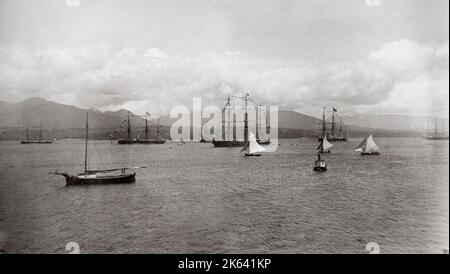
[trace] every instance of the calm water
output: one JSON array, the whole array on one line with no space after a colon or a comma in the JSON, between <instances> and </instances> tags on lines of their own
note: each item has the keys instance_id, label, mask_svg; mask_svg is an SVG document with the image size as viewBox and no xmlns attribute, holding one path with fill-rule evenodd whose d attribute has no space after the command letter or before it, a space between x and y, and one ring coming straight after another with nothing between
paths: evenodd
<instances>
[{"instance_id":1,"label":"calm water","mask_svg":"<svg viewBox=\"0 0 450 274\"><path fill-rule=\"evenodd\" d=\"M331 155L325 155L330 168L326 173L316 174L311 170L315 156L314 149L317 144L314 140L283 140L277 152L265 154L261 157L247 158L239 156L239 148L212 148L211 144L187 144L181 147L175 144L118 146L107 141L95 141L90 144L91 168L111 167L149 165L148 169L138 170L136 184L80 187L65 187L64 178L47 174L57 168L76 173L83 169L83 141L62 141L49 145L21 145L14 142L0 142L0 248L9 253L67 253L65 247L68 242L78 242L82 253L248 253L367 253L365 247L368 242L378 242L382 253L442 253L449 245L449 177L448 141L426 141L419 139L375 139L383 151L380 157L363 157L352 151L358 140L337 144Z\"/></svg>"}]
</instances>

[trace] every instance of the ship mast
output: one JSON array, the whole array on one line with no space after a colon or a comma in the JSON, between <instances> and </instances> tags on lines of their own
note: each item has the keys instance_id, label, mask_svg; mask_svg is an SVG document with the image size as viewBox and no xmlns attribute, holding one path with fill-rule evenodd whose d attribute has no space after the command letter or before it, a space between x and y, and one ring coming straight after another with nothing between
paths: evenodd
<instances>
[{"instance_id":1,"label":"ship mast","mask_svg":"<svg viewBox=\"0 0 450 274\"><path fill-rule=\"evenodd\" d=\"M248 141L248 110L247 111L248 103L248 98L249 94L247 93L246 92L245 99L245 108L244 125L244 141Z\"/></svg>"},{"instance_id":2,"label":"ship mast","mask_svg":"<svg viewBox=\"0 0 450 274\"><path fill-rule=\"evenodd\" d=\"M39 142L41 142L42 132L42 128L40 128L39 133Z\"/></svg>"},{"instance_id":3,"label":"ship mast","mask_svg":"<svg viewBox=\"0 0 450 274\"><path fill-rule=\"evenodd\" d=\"M437 118L435 118L435 124L434 133L434 137L437 137L438 134L437 133L438 129L437 128L438 121L437 123Z\"/></svg>"},{"instance_id":4,"label":"ship mast","mask_svg":"<svg viewBox=\"0 0 450 274\"><path fill-rule=\"evenodd\" d=\"M323 111L322 124L322 138L325 137L326 133L326 128L325 113L325 107Z\"/></svg>"},{"instance_id":5,"label":"ship mast","mask_svg":"<svg viewBox=\"0 0 450 274\"><path fill-rule=\"evenodd\" d=\"M145 140L149 139L148 138L148 122L147 115L146 113L145 120Z\"/></svg>"},{"instance_id":6,"label":"ship mast","mask_svg":"<svg viewBox=\"0 0 450 274\"><path fill-rule=\"evenodd\" d=\"M29 141L29 127L27 127L27 144Z\"/></svg>"},{"instance_id":7,"label":"ship mast","mask_svg":"<svg viewBox=\"0 0 450 274\"><path fill-rule=\"evenodd\" d=\"M158 118L157 123L157 139L160 140L161 139L160 134L160 121Z\"/></svg>"},{"instance_id":8,"label":"ship mast","mask_svg":"<svg viewBox=\"0 0 450 274\"><path fill-rule=\"evenodd\" d=\"M334 112L335 114L335 109L333 106L332 115L332 135L334 139L335 136L335 119Z\"/></svg>"},{"instance_id":9,"label":"ship mast","mask_svg":"<svg viewBox=\"0 0 450 274\"><path fill-rule=\"evenodd\" d=\"M87 171L87 156L88 140L88 111L86 114L86 121L85 138L85 159L84 164L85 174Z\"/></svg>"},{"instance_id":10,"label":"ship mast","mask_svg":"<svg viewBox=\"0 0 450 274\"><path fill-rule=\"evenodd\" d=\"M127 122L127 126L128 124L127 131L127 139L130 140L131 140L131 127L130 120L130 116L128 113Z\"/></svg>"}]
</instances>

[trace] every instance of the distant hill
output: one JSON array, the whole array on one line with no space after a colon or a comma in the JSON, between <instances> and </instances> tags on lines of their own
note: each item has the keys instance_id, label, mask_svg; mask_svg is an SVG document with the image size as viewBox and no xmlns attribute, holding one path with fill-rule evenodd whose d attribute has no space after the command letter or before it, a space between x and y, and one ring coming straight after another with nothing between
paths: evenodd
<instances>
[{"instance_id":1,"label":"distant hill","mask_svg":"<svg viewBox=\"0 0 450 274\"><path fill-rule=\"evenodd\" d=\"M69 105L53 102L40 98L31 98L15 104L0 101L0 139L14 139L23 138L26 127L37 129L41 128L50 132L54 138L82 138L84 133L86 110ZM393 117L381 116L349 117L344 118L347 130L352 137L357 137L371 133L381 136L421 136L415 125L420 124L421 120L415 120L411 117L406 116ZM119 128L130 112L134 136L141 134L146 121L125 109L115 111L107 111L89 110L89 123L91 130L92 138L108 139L114 132L123 138L125 130ZM279 138L313 137L320 135L320 119L289 110L279 110L278 117ZM168 116L162 116L161 121L161 133L164 138L169 138L169 128L176 119L172 119ZM155 127L155 122L150 122L148 126ZM209 119L202 119L203 123ZM155 132L154 128L150 132Z\"/></svg>"},{"instance_id":2,"label":"distant hill","mask_svg":"<svg viewBox=\"0 0 450 274\"><path fill-rule=\"evenodd\" d=\"M426 131L427 125L434 128L435 117L417 117L402 115L363 115L361 116L344 117L344 120L349 124L357 126L373 128L377 128L389 130L404 130L422 132ZM438 126L441 130L443 128L448 131L449 119L447 118L437 118Z\"/></svg>"},{"instance_id":3,"label":"distant hill","mask_svg":"<svg viewBox=\"0 0 450 274\"><path fill-rule=\"evenodd\" d=\"M0 103L0 127L19 128L34 127L38 128L53 129L83 128L85 124L86 114L86 109L82 109L72 106L53 102L38 98L31 98L15 104ZM97 110L89 110L89 121L90 127L105 128L117 128L126 117L128 112L123 110L115 112L101 112ZM144 125L144 119L133 117L133 122L138 126Z\"/></svg>"}]
</instances>

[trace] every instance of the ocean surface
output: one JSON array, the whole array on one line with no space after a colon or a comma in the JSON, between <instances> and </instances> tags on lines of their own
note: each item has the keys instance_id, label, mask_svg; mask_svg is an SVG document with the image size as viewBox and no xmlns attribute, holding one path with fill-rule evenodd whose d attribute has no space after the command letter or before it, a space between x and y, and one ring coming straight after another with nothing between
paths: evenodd
<instances>
[{"instance_id":1,"label":"ocean surface","mask_svg":"<svg viewBox=\"0 0 450 274\"><path fill-rule=\"evenodd\" d=\"M67 253L66 243L77 242L81 253L366 253L366 245L370 242L377 243L380 253L448 253L449 240L449 141L427 141L420 139L374 138L381 149L382 156L362 156L353 151L359 140L353 139L346 143L336 143L331 154L323 156L330 167L327 172L319 174L312 171L317 143L313 139L282 140L276 152L264 154L260 157L243 157L239 155L240 148L213 148L211 144L189 143L182 146L177 144L120 146L106 141L91 141L89 145L89 161L91 169L146 165L147 169L138 169L135 184L122 185L66 186L64 177L47 174L55 170L77 173L83 170L84 144L82 140L58 141L50 145L25 145L14 142L0 142L0 249L6 253Z\"/></svg>"}]
</instances>

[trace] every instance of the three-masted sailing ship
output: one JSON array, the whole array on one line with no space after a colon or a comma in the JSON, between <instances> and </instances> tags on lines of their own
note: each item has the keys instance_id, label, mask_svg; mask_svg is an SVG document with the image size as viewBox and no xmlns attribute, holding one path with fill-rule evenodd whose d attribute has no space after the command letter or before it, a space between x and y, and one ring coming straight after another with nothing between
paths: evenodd
<instances>
[{"instance_id":1,"label":"three-masted sailing ship","mask_svg":"<svg viewBox=\"0 0 450 274\"><path fill-rule=\"evenodd\" d=\"M427 121L427 129L424 137L423 138L423 139L428 140L449 140L449 136L445 134L445 130L443 129L439 129L438 126L438 120L439 119L435 118L434 123L434 129L430 129L429 127L429 123Z\"/></svg>"},{"instance_id":2,"label":"three-masted sailing ship","mask_svg":"<svg viewBox=\"0 0 450 274\"><path fill-rule=\"evenodd\" d=\"M127 125L127 138L125 139L118 139L118 144L163 144L167 141L163 139L162 140L160 133L160 123L159 119L154 119L150 118L150 114L146 113L144 119L145 117L145 124L144 139L137 138L135 139L132 138L130 113L127 117L128 118L124 121ZM148 123L149 119L156 123L156 139L150 139L149 136L149 127Z\"/></svg>"},{"instance_id":3,"label":"three-masted sailing ship","mask_svg":"<svg viewBox=\"0 0 450 274\"><path fill-rule=\"evenodd\" d=\"M231 126L233 122L230 116L227 121L225 116L226 110L232 108L231 103L231 95L228 95L227 101L222 111L222 140L217 140L213 137L212 144L216 147L241 147L245 145L249 141L248 136L249 138L248 129L248 107L249 96L248 92L244 97L232 96L236 98L243 99L245 104L244 107L244 140L238 140L231 130L238 125ZM256 134L255 138L258 144L270 144L270 138L264 141L260 140L258 132L259 122L258 115L256 111ZM233 138L229 138L229 136L226 136L227 132L230 133L230 130L233 135ZM266 118L266 125L267 129L266 130L270 127L267 120L267 115ZM228 130L226 132L225 127L226 122L227 123ZM261 105L254 104L258 107Z\"/></svg>"},{"instance_id":4,"label":"three-masted sailing ship","mask_svg":"<svg viewBox=\"0 0 450 274\"><path fill-rule=\"evenodd\" d=\"M375 142L371 133L368 137L364 138L364 140L356 147L355 151L361 153L361 155L380 155L379 148Z\"/></svg>"},{"instance_id":5,"label":"three-masted sailing ship","mask_svg":"<svg viewBox=\"0 0 450 274\"><path fill-rule=\"evenodd\" d=\"M21 144L51 144L54 142L51 140L42 140L42 128L39 129L39 137L37 141L30 138L30 132L28 127L27 129L27 133L26 140L21 141Z\"/></svg>"},{"instance_id":6,"label":"three-masted sailing ship","mask_svg":"<svg viewBox=\"0 0 450 274\"><path fill-rule=\"evenodd\" d=\"M102 184L113 184L130 183L134 183L135 179L136 169L141 168L145 168L145 166L135 167L130 168L126 167L120 168L97 170L89 170L88 167L88 113L86 113L85 145L84 170L85 171L76 175L71 175L65 172L58 172L60 171L51 172L51 174L60 175L66 178L66 185L79 185Z\"/></svg>"},{"instance_id":7,"label":"three-masted sailing ship","mask_svg":"<svg viewBox=\"0 0 450 274\"><path fill-rule=\"evenodd\" d=\"M337 125L336 118L337 114L336 116L337 109L333 107L331 117L332 121L327 123L325 115L325 109L323 112L321 126L321 135L322 136L318 137L318 142L322 142L323 137L327 135L327 140L331 142L337 141L341 141L346 142L347 140L347 133L345 129L345 125L342 120L343 119L339 118L339 123L337 127L336 123Z\"/></svg>"}]
</instances>

